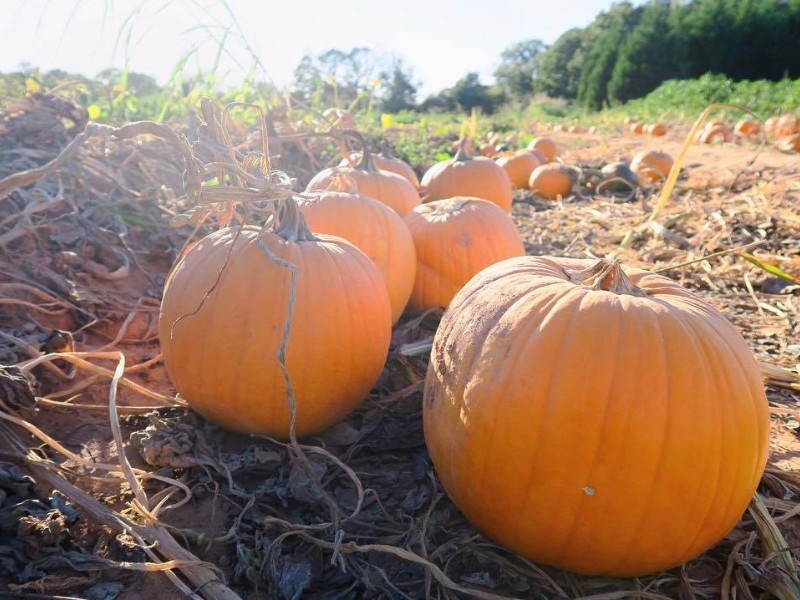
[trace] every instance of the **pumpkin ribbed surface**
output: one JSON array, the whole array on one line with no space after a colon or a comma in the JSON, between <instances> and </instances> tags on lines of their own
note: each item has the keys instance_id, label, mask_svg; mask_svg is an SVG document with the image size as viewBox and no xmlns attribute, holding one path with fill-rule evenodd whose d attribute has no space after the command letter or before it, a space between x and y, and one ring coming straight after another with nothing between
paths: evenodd
<instances>
[{"instance_id":1,"label":"pumpkin ribbed surface","mask_svg":"<svg viewBox=\"0 0 800 600\"><path fill-rule=\"evenodd\" d=\"M776 132L778 136L787 136L800 133L800 117L793 114L785 114L778 119L776 125Z\"/></svg>"},{"instance_id":2,"label":"pumpkin ribbed surface","mask_svg":"<svg viewBox=\"0 0 800 600\"><path fill-rule=\"evenodd\" d=\"M735 124L734 131L739 134L745 136L752 136L757 135L760 131L760 127L758 123L750 119L745 119L740 120Z\"/></svg>"},{"instance_id":3,"label":"pumpkin ribbed surface","mask_svg":"<svg viewBox=\"0 0 800 600\"><path fill-rule=\"evenodd\" d=\"M510 152L495 159L497 163L506 171L515 189L527 189L530 176L533 170L543 162L529 150L522 150L517 152Z\"/></svg>"},{"instance_id":4,"label":"pumpkin ribbed surface","mask_svg":"<svg viewBox=\"0 0 800 600\"><path fill-rule=\"evenodd\" d=\"M259 233L257 228L245 227L236 238L236 229L224 229L206 236L176 265L165 285L160 316L160 338L165 365L173 384L194 410L223 427L240 432L265 434L284 439L288 438L290 413L283 379L276 356L281 339L289 301L291 270L273 263L258 244L258 236L276 257L298 266L296 298L285 360L297 400L296 434L301 437L323 430L346 416L366 397L382 370L387 355L391 333L391 311L387 288L376 266L356 246L330 235L311 241L289 241L272 232Z\"/></svg>"},{"instance_id":5,"label":"pumpkin ribbed surface","mask_svg":"<svg viewBox=\"0 0 800 600\"><path fill-rule=\"evenodd\" d=\"M482 156L472 157L468 156L463 146L454 158L434 164L424 175L421 182L426 202L462 196L484 199L494 203L507 212L511 211L513 194L511 181L505 170L492 159Z\"/></svg>"},{"instance_id":6,"label":"pumpkin ribbed surface","mask_svg":"<svg viewBox=\"0 0 800 600\"><path fill-rule=\"evenodd\" d=\"M386 281L392 307L392 321L397 322L407 304L413 287L416 267L416 257L413 240L403 219L386 205L361 195L334 191L322 192L318 198L301 200L297 203L308 225L313 232L334 235L350 241L367 255L377 266Z\"/></svg>"},{"instance_id":7,"label":"pumpkin ribbed surface","mask_svg":"<svg viewBox=\"0 0 800 600\"><path fill-rule=\"evenodd\" d=\"M403 177L394 173L373 168L367 169L356 167L340 166L323 170L311 179L307 187L307 191L323 191L330 188L338 175L346 175L354 180L360 194L374 199L390 207L400 216L404 216L416 206L420 204L420 198L419 194L412 184Z\"/></svg>"},{"instance_id":8,"label":"pumpkin ribbed surface","mask_svg":"<svg viewBox=\"0 0 800 600\"><path fill-rule=\"evenodd\" d=\"M436 306L447 306L453 297L471 278L485 267L508 258L524 254L524 247L519 233L511 217L493 203L475 198L458 197L431 202L419 206L404 218L414 241L417 258L417 266L414 287L408 305L415 310L423 310Z\"/></svg>"},{"instance_id":9,"label":"pumpkin ribbed surface","mask_svg":"<svg viewBox=\"0 0 800 600\"><path fill-rule=\"evenodd\" d=\"M436 333L426 381L423 418L426 443L444 487L463 513L487 536L530 559L587 575L629 576L649 573L686 562L719 541L732 529L748 505L764 469L768 450L769 412L757 363L740 334L720 313L680 285L664 277L634 268L623 271L614 263L544 257L526 257L507 260L482 271L454 298Z\"/></svg>"}]
</instances>

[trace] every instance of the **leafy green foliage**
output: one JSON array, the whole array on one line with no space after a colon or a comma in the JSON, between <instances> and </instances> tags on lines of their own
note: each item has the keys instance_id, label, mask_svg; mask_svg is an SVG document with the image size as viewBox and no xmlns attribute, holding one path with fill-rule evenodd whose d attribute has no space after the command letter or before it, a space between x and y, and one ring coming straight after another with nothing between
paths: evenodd
<instances>
[{"instance_id":1,"label":"leafy green foliage","mask_svg":"<svg viewBox=\"0 0 800 600\"><path fill-rule=\"evenodd\" d=\"M485 114L492 114L506 100L501 90L481 83L478 73L472 71L457 81L454 86L428 98L421 104L420 109L424 111L436 110L441 111L470 111L474 108L480 108Z\"/></svg>"},{"instance_id":2,"label":"leafy green foliage","mask_svg":"<svg viewBox=\"0 0 800 600\"><path fill-rule=\"evenodd\" d=\"M776 114L792 111L800 111L800 80L761 81L743 81L735 82L725 76L708 74L696 79L666 81L646 97L628 102L616 112L634 115L643 118L667 117L684 120L691 120L710 104L717 103L734 104L748 108L763 118Z\"/></svg>"},{"instance_id":3,"label":"leafy green foliage","mask_svg":"<svg viewBox=\"0 0 800 600\"><path fill-rule=\"evenodd\" d=\"M552 97L558 98L573 99L577 98L579 82L585 53L584 42L584 31L577 28L569 30L560 36L541 56L539 61L538 76L536 83L538 89Z\"/></svg>"},{"instance_id":4,"label":"leafy green foliage","mask_svg":"<svg viewBox=\"0 0 800 600\"><path fill-rule=\"evenodd\" d=\"M393 113L415 109L417 88L412 79L411 71L399 60L395 60L388 71L384 71L380 77L381 84L380 99L381 111Z\"/></svg>"},{"instance_id":5,"label":"leafy green foliage","mask_svg":"<svg viewBox=\"0 0 800 600\"><path fill-rule=\"evenodd\" d=\"M349 107L361 99L368 96L379 69L379 59L371 49L361 47L348 50L330 49L315 57L307 55L303 57L295 70L292 88L292 95L295 100L301 102L310 102L314 108L321 109L328 107Z\"/></svg>"},{"instance_id":6,"label":"leafy green foliage","mask_svg":"<svg viewBox=\"0 0 800 600\"><path fill-rule=\"evenodd\" d=\"M494 75L498 85L509 98L516 100L527 99L534 91L534 82L537 78L541 57L546 48L544 43L536 39L532 39L513 44L501 53L501 63L495 71Z\"/></svg>"},{"instance_id":7,"label":"leafy green foliage","mask_svg":"<svg viewBox=\"0 0 800 600\"><path fill-rule=\"evenodd\" d=\"M595 110L604 105L612 105L645 95L667 79L697 77L707 73L723 74L735 81L764 79L773 81L800 77L800 55L795 48L800 25L800 0L692 0L685 2L666 0L651 0L645 4L635 7L629 2L618 3L599 15L586 29L566 31L540 58L538 88L553 96L578 99L583 106Z\"/></svg>"}]
</instances>

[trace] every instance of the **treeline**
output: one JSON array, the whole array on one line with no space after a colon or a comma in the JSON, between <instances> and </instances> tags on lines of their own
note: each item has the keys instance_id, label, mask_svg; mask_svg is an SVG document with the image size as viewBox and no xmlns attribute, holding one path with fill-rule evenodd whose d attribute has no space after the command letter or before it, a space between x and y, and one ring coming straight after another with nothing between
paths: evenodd
<instances>
[{"instance_id":1,"label":"treeline","mask_svg":"<svg viewBox=\"0 0 800 600\"><path fill-rule=\"evenodd\" d=\"M584 107L594 109L644 96L669 79L695 78L707 73L722 74L734 80L774 80L800 78L800 55L796 47L800 34L800 0L651 0L639 7L623 1L600 15L586 28L569 30L537 57L531 88L551 96L577 100Z\"/></svg>"},{"instance_id":2,"label":"treeline","mask_svg":"<svg viewBox=\"0 0 800 600\"><path fill-rule=\"evenodd\" d=\"M254 69L235 89L216 79L215 72L186 76L180 68L162 87L145 74L108 69L92 80L60 71L41 73L31 65L22 65L18 72L0 76L0 96L22 95L32 85L47 89L66 81L81 81L82 101L99 106L105 119L166 118L177 115L203 94L246 102L281 103L288 97L294 106L322 110L331 106L350 108L362 113L417 111L468 111L476 106L488 115L509 102L526 105L536 93L569 100L591 111L645 96L668 80L694 79L708 73L724 76L727 81L800 79L800 52L796 51L800 34L800 0L651 0L639 5L621 1L598 15L587 28L567 30L549 47L535 38L515 43L502 52L492 83L482 83L478 74L470 71L449 87L424 99L418 98L418 84L411 68L396 56L377 53L369 48L335 49L304 57L295 69L293 80L284 90L276 88Z\"/></svg>"}]
</instances>

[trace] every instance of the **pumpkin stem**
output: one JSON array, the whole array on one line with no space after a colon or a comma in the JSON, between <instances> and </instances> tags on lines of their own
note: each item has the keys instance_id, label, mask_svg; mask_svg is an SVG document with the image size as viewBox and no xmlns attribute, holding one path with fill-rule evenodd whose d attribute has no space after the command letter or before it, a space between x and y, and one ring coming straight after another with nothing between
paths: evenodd
<instances>
[{"instance_id":1,"label":"pumpkin stem","mask_svg":"<svg viewBox=\"0 0 800 600\"><path fill-rule=\"evenodd\" d=\"M454 161L461 162L465 162L472 159L472 157L467 147L467 137L463 137L460 141L458 149L453 159Z\"/></svg>"},{"instance_id":2,"label":"pumpkin stem","mask_svg":"<svg viewBox=\"0 0 800 600\"><path fill-rule=\"evenodd\" d=\"M624 272L618 259L602 259L594 265L584 270L565 270L571 281L587 286L594 290L602 290L622 295L626 294L641 297L647 297L647 292L633 283Z\"/></svg>"},{"instance_id":3,"label":"pumpkin stem","mask_svg":"<svg viewBox=\"0 0 800 600\"><path fill-rule=\"evenodd\" d=\"M331 191L354 194L358 194L358 186L354 178L344 172L337 172L332 177L326 188L327 191Z\"/></svg>"},{"instance_id":4,"label":"pumpkin stem","mask_svg":"<svg viewBox=\"0 0 800 600\"><path fill-rule=\"evenodd\" d=\"M294 198L288 198L278 201L277 216L277 223L273 229L274 233L287 241L293 242L314 241L318 241L309 228Z\"/></svg>"},{"instance_id":5,"label":"pumpkin stem","mask_svg":"<svg viewBox=\"0 0 800 600\"><path fill-rule=\"evenodd\" d=\"M377 172L378 170L374 163L371 152L370 151L368 142L362 134L356 130L347 130L346 133L357 140L361 146L361 157L359 163L353 168L372 173Z\"/></svg>"}]
</instances>

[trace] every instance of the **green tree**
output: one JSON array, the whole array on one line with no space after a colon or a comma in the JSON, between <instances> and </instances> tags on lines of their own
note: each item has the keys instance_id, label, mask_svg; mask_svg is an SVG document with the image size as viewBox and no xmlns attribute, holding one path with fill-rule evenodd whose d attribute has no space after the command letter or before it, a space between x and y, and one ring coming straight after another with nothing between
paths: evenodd
<instances>
[{"instance_id":1,"label":"green tree","mask_svg":"<svg viewBox=\"0 0 800 600\"><path fill-rule=\"evenodd\" d=\"M503 99L502 95L498 90L494 90L489 86L485 85L480 82L479 74L475 72L471 72L458 80L451 90L451 95L459 107L469 112L472 108L478 107L482 109L485 113L490 114L501 104Z\"/></svg>"},{"instance_id":2,"label":"green tree","mask_svg":"<svg viewBox=\"0 0 800 600\"><path fill-rule=\"evenodd\" d=\"M584 37L584 30L574 27L563 34L541 55L537 74L536 87L550 96L569 99L575 99L577 95L584 53L583 43Z\"/></svg>"},{"instance_id":3,"label":"green tree","mask_svg":"<svg viewBox=\"0 0 800 600\"><path fill-rule=\"evenodd\" d=\"M653 0L645 6L637 24L626 38L618 53L608 85L608 97L610 101L621 102L644 96L656 88L665 80L684 76L685 61L682 56L683 38L679 31L671 30L670 15L671 11L669 0Z\"/></svg>"},{"instance_id":4,"label":"green tree","mask_svg":"<svg viewBox=\"0 0 800 600\"><path fill-rule=\"evenodd\" d=\"M614 5L607 13L601 13L587 32L586 47L589 49L585 57L578 88L578 101L586 107L597 110L610 100L608 87L621 47L638 20L641 10L627 2Z\"/></svg>"},{"instance_id":5,"label":"green tree","mask_svg":"<svg viewBox=\"0 0 800 600\"><path fill-rule=\"evenodd\" d=\"M534 83L538 76L540 60L546 48L545 44L537 39L531 39L514 44L505 49L501 54L501 63L495 71L494 75L498 85L504 93L513 99L522 99L531 95L534 91Z\"/></svg>"},{"instance_id":6,"label":"green tree","mask_svg":"<svg viewBox=\"0 0 800 600\"><path fill-rule=\"evenodd\" d=\"M381 110L393 113L405 110L411 110L415 108L416 102L417 87L413 82L413 73L399 60L395 60L388 71L384 71L380 76L381 84L379 97Z\"/></svg>"}]
</instances>

